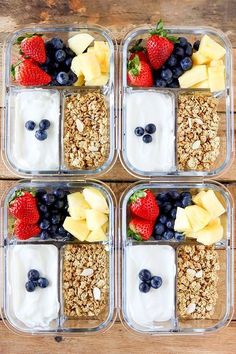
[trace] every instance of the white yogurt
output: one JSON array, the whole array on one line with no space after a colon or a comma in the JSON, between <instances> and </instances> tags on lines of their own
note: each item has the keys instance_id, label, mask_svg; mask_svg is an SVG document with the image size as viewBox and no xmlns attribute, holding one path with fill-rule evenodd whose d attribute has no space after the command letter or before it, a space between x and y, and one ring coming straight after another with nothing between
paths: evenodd
<instances>
[{"instance_id":1,"label":"white yogurt","mask_svg":"<svg viewBox=\"0 0 236 354\"><path fill-rule=\"evenodd\" d=\"M149 329L157 327L161 322L168 321L174 317L175 303L175 276L176 272L175 259L175 252L172 247L165 245L139 245L135 246L127 246L126 253L126 311L128 320L136 327ZM141 293L139 289L140 280L138 276L139 272L143 269L147 269L154 275L162 277L162 284L160 288L156 289L151 288L148 293Z\"/></svg>"},{"instance_id":2,"label":"white yogurt","mask_svg":"<svg viewBox=\"0 0 236 354\"><path fill-rule=\"evenodd\" d=\"M45 327L49 327L51 322L52 321L58 318L59 305L58 296L58 249L53 245L14 245L9 247L7 255L8 263L8 272L7 276L8 286L8 309L14 322L14 318L20 321L26 326L32 328ZM30 269L34 269L38 270L41 276L47 278L49 282L48 287L44 288L37 287L33 292L27 292L25 288L25 284L27 281L27 274ZM17 324L20 328L23 325Z\"/></svg>"},{"instance_id":3,"label":"white yogurt","mask_svg":"<svg viewBox=\"0 0 236 354\"><path fill-rule=\"evenodd\" d=\"M60 97L59 92L51 90L37 89L26 89L21 92L16 94L14 108L14 118L11 124L12 158L13 162L17 168L27 171L52 170L57 170L59 167L59 125L60 103ZM47 131L48 137L43 141L36 140L35 133L39 128L39 124L42 119L46 119L49 120L51 125ZM36 124L34 131L30 131L25 128L25 124L29 120L33 120Z\"/></svg>"},{"instance_id":4,"label":"white yogurt","mask_svg":"<svg viewBox=\"0 0 236 354\"><path fill-rule=\"evenodd\" d=\"M127 95L126 122L126 152L128 161L132 168L144 172L168 172L175 169L175 127L174 98L171 94L156 92L141 91L140 92L135 91ZM152 136L153 139L151 143L144 143L141 137L136 136L134 132L135 128L140 126L144 128L148 123L152 123L156 125L156 132Z\"/></svg>"}]
</instances>

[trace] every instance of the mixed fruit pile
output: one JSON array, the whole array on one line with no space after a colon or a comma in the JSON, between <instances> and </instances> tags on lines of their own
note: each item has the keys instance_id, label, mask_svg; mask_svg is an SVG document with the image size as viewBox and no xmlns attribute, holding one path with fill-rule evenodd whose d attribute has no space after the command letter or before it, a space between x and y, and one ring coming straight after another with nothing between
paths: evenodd
<instances>
[{"instance_id":1,"label":"mixed fruit pile","mask_svg":"<svg viewBox=\"0 0 236 354\"><path fill-rule=\"evenodd\" d=\"M175 190L166 192L159 193L155 196L151 190L146 189L135 192L130 198L128 207L130 214L130 218L128 230L128 236L138 241L144 240L148 240L152 237L156 240L171 240L182 241L187 238L196 239L196 241L205 245L211 245L223 239L224 233L220 217L225 213L225 209L221 202L213 190L201 191L197 194L185 191L181 192Z\"/></svg>"},{"instance_id":2,"label":"mixed fruit pile","mask_svg":"<svg viewBox=\"0 0 236 354\"><path fill-rule=\"evenodd\" d=\"M91 242L107 240L107 234L109 219L109 208L106 200L101 191L93 187L87 187L81 192L70 193L69 191L58 188L51 192L49 192L43 189L39 189L34 192L24 191L17 191L9 203L9 212L15 218L14 225L13 235L21 240L26 240L32 237L39 237L43 240L52 239L67 241L73 239L73 236L79 240Z\"/></svg>"},{"instance_id":3,"label":"mixed fruit pile","mask_svg":"<svg viewBox=\"0 0 236 354\"><path fill-rule=\"evenodd\" d=\"M79 33L68 39L68 46L61 38L57 37L47 40L40 34L27 34L18 38L15 44L19 46L19 51L21 55L18 62L11 65L11 72L13 79L19 84L25 86L41 86L45 85L58 86L68 86L72 85L79 86L98 86L107 84L109 76L109 70L110 52L108 43L104 41L95 41L95 38L86 33Z\"/></svg>"},{"instance_id":4,"label":"mixed fruit pile","mask_svg":"<svg viewBox=\"0 0 236 354\"><path fill-rule=\"evenodd\" d=\"M155 87L186 88L206 88L213 92L220 91L225 89L225 71L224 58L226 51L221 45L207 35L204 35L201 40L197 40L192 44L184 37L175 37L170 35L168 31L164 29L162 19L157 24L156 28L151 30L149 36L145 42L145 46L142 46L142 39L139 39L130 50L128 61L127 83L132 86L146 87L157 86Z\"/></svg>"}]
</instances>

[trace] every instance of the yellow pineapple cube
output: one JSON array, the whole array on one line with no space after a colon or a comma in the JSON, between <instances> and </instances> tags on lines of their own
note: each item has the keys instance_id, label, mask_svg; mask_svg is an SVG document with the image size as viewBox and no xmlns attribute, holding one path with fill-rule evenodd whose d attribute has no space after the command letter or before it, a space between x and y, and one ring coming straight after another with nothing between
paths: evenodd
<instances>
[{"instance_id":1,"label":"yellow pineapple cube","mask_svg":"<svg viewBox=\"0 0 236 354\"><path fill-rule=\"evenodd\" d=\"M89 81L101 76L101 71L99 62L95 54L90 52L91 53L84 53L79 55L78 58L78 64L85 78L85 81Z\"/></svg>"},{"instance_id":2,"label":"yellow pineapple cube","mask_svg":"<svg viewBox=\"0 0 236 354\"><path fill-rule=\"evenodd\" d=\"M66 217L63 224L64 229L70 233L75 237L81 241L84 241L88 235L89 234L89 230L87 226L87 224L85 220L75 220L71 217Z\"/></svg>"},{"instance_id":3,"label":"yellow pineapple cube","mask_svg":"<svg viewBox=\"0 0 236 354\"><path fill-rule=\"evenodd\" d=\"M174 226L174 230L180 232L186 232L191 230L191 226L187 217L186 212L185 214L185 209L178 207L177 210L175 222Z\"/></svg>"},{"instance_id":4,"label":"yellow pineapple cube","mask_svg":"<svg viewBox=\"0 0 236 354\"><path fill-rule=\"evenodd\" d=\"M97 57L100 64L102 74L103 73L108 73L109 71L109 63L110 55L108 43L103 41L95 41L94 44L94 51Z\"/></svg>"},{"instance_id":5,"label":"yellow pineapple cube","mask_svg":"<svg viewBox=\"0 0 236 354\"><path fill-rule=\"evenodd\" d=\"M108 80L108 75L106 74L100 74L102 75L94 79L89 81L85 81L85 86L103 86L107 84Z\"/></svg>"},{"instance_id":6,"label":"yellow pineapple cube","mask_svg":"<svg viewBox=\"0 0 236 354\"><path fill-rule=\"evenodd\" d=\"M209 83L208 79L203 81L202 81L192 86L192 88L205 89L203 88L208 89L209 89Z\"/></svg>"},{"instance_id":7,"label":"yellow pineapple cube","mask_svg":"<svg viewBox=\"0 0 236 354\"><path fill-rule=\"evenodd\" d=\"M108 221L108 216L105 214L99 211L92 209L88 209L84 212L86 213L86 218L88 229L94 231L92 230L96 230Z\"/></svg>"},{"instance_id":8,"label":"yellow pineapple cube","mask_svg":"<svg viewBox=\"0 0 236 354\"><path fill-rule=\"evenodd\" d=\"M189 206L184 209L191 227L194 232L198 231L205 227L210 221L211 220L211 216L209 212L204 209L203 208L196 205L193 205Z\"/></svg>"},{"instance_id":9,"label":"yellow pineapple cube","mask_svg":"<svg viewBox=\"0 0 236 354\"><path fill-rule=\"evenodd\" d=\"M221 59L217 60L211 60L209 64L210 67L214 67L225 66L223 60Z\"/></svg>"},{"instance_id":10,"label":"yellow pineapple cube","mask_svg":"<svg viewBox=\"0 0 236 354\"><path fill-rule=\"evenodd\" d=\"M69 48L73 51L78 55L83 53L87 48L94 40L94 37L87 33L79 33L70 38L69 38L68 42Z\"/></svg>"},{"instance_id":11,"label":"yellow pineapple cube","mask_svg":"<svg viewBox=\"0 0 236 354\"><path fill-rule=\"evenodd\" d=\"M77 87L83 86L85 82L84 75L82 74L78 76L77 75L77 79L76 82L72 85L75 86L79 86Z\"/></svg>"},{"instance_id":12,"label":"yellow pineapple cube","mask_svg":"<svg viewBox=\"0 0 236 354\"><path fill-rule=\"evenodd\" d=\"M197 239L198 242L203 244L206 245L211 245L221 240L222 240L224 232L223 233L223 228L220 222L220 219L218 218L216 219L211 221L206 227L201 230L197 231L195 235Z\"/></svg>"},{"instance_id":13,"label":"yellow pineapple cube","mask_svg":"<svg viewBox=\"0 0 236 354\"><path fill-rule=\"evenodd\" d=\"M208 67L208 79L209 83L210 91L213 92L221 91L225 89L225 70L224 66L211 66L213 67Z\"/></svg>"},{"instance_id":14,"label":"yellow pineapple cube","mask_svg":"<svg viewBox=\"0 0 236 354\"><path fill-rule=\"evenodd\" d=\"M85 210L90 208L89 204L88 204L84 198L84 197L81 192L74 192L76 193L72 193L67 196L68 204L68 210L71 217L75 220L82 220L86 218Z\"/></svg>"},{"instance_id":15,"label":"yellow pineapple cube","mask_svg":"<svg viewBox=\"0 0 236 354\"><path fill-rule=\"evenodd\" d=\"M201 195L201 198L200 196L202 206L210 213L212 219L214 219L220 216L226 212L225 208L219 200L213 190L208 190L208 191Z\"/></svg>"},{"instance_id":16,"label":"yellow pineapple cube","mask_svg":"<svg viewBox=\"0 0 236 354\"><path fill-rule=\"evenodd\" d=\"M201 199L205 194L206 192L202 190L203 191L201 191L197 194L193 196L192 197L193 202L197 205L201 207L203 207Z\"/></svg>"},{"instance_id":17,"label":"yellow pineapple cube","mask_svg":"<svg viewBox=\"0 0 236 354\"><path fill-rule=\"evenodd\" d=\"M181 76L179 78L179 83L181 88L187 88L191 87L196 84L205 80L207 80L208 76L207 71L207 66L205 65L196 65L191 69L187 71Z\"/></svg>"},{"instance_id":18,"label":"yellow pineapple cube","mask_svg":"<svg viewBox=\"0 0 236 354\"><path fill-rule=\"evenodd\" d=\"M90 206L91 208L99 211L106 214L109 214L109 207L105 197L101 191L97 188L93 187L86 187L88 188L84 188L83 193L82 191L84 197L86 201Z\"/></svg>"},{"instance_id":19,"label":"yellow pineapple cube","mask_svg":"<svg viewBox=\"0 0 236 354\"><path fill-rule=\"evenodd\" d=\"M106 241L107 239L106 233L103 231L103 227L102 229L101 227L97 229L90 232L86 240L86 241L91 242Z\"/></svg>"},{"instance_id":20,"label":"yellow pineapple cube","mask_svg":"<svg viewBox=\"0 0 236 354\"><path fill-rule=\"evenodd\" d=\"M198 65L205 64L209 63L211 60L211 58L209 58L203 55L201 52L198 51L192 54L192 60L194 65Z\"/></svg>"},{"instance_id":21,"label":"yellow pineapple cube","mask_svg":"<svg viewBox=\"0 0 236 354\"><path fill-rule=\"evenodd\" d=\"M224 47L223 47L218 43L207 35L206 36L205 34L201 40L199 48L199 52L203 54L203 55L212 59L216 59L216 60L220 59L225 55L226 51Z\"/></svg>"}]
</instances>

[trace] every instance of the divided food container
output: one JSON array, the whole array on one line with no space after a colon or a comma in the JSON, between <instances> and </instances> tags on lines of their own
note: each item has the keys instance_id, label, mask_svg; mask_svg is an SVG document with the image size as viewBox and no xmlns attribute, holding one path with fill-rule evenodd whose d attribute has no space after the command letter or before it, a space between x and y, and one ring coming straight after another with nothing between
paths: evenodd
<instances>
[{"instance_id":1,"label":"divided food container","mask_svg":"<svg viewBox=\"0 0 236 354\"><path fill-rule=\"evenodd\" d=\"M178 167L177 141L178 127L177 120L179 100L180 95L190 95L194 94L209 95L209 90L200 89L144 88L132 88L127 83L127 64L128 50L136 39L147 37L148 28L135 29L127 34L120 45L119 54L120 63L118 67L117 49L115 41L107 30L100 27L81 26L53 27L25 28L14 33L6 42L4 79L5 85L3 124L3 158L8 168L19 176L32 178L17 183L3 195L1 204L2 212L2 233L1 242L2 264L2 315L7 326L17 333L32 334L47 334L76 335L100 333L109 328L118 314L125 327L135 333L156 335L185 334L198 334L214 331L227 325L232 317L233 305L233 251L234 205L229 191L220 183L206 181L206 177L217 176L227 168L231 162L234 148L233 133L233 101L231 45L222 32L209 28L170 28L171 33L179 36L184 35L192 42L206 34L217 40L226 50L225 62L226 70L226 89L213 95L219 100L218 111L220 122L218 133L220 137L220 154L209 169L195 170L187 169L181 171ZM218 298L214 315L211 319L183 319L178 311L178 255L181 247L196 245L196 241L172 241L154 240L138 242L128 238L127 231L129 218L128 203L130 197L135 191L148 188L156 194L162 191L186 191L197 192L202 190L213 189L226 209L226 214L221 220L224 230L224 239L214 245L220 262L219 281L217 287ZM51 191L61 187L71 192L79 191L88 186L95 187L103 193L109 206L109 227L107 231L108 240L91 243L49 239L45 241L34 238L22 242L11 236L11 220L8 208L9 200L14 191L21 189L32 190L42 188ZM97 39L107 41L110 52L110 70L108 83L101 87L93 87L55 86L22 88L10 80L10 65L16 54L14 43L17 37L27 32L42 33L48 38L58 36L65 40L77 32L90 33ZM56 294L59 306L57 318L46 327L27 327L15 317L12 302L12 271L11 266L12 248L20 244L36 246L50 245L55 247L57 256ZM64 160L65 107L67 98L74 97L78 92L82 96L95 90L104 96L107 108L109 136L109 151L103 164L95 168L68 168ZM16 131L17 95L26 92L26 96L38 90L44 93L47 89L50 94L54 93L57 101L59 123L55 135L58 163L56 168L27 168L21 166L19 156L14 156L18 148L14 145L19 137ZM129 255L139 246L145 251L145 247L154 246L165 247L172 255L172 278L170 286L171 316L166 320L153 324L142 325L135 320L130 307L132 293L129 289L137 287L137 280L129 278ZM65 315L63 285L65 274L65 256L67 248L74 245L78 247L103 246L107 256L107 290L105 307L100 316L86 319ZM162 165L151 171L137 167L129 158L130 138L139 157L138 146L132 135L133 131L128 124L130 108L134 107L136 101L132 99L138 93L149 100L150 94L172 104L169 112L162 111L163 114L171 114L173 135L171 141L166 139L166 146L172 145L171 168L166 169ZM123 194L119 202L107 185L91 178L100 176L111 168L115 161L117 152L125 169L137 178L146 180L130 186ZM52 144L43 151L45 155L54 149ZM141 118L143 105L135 109ZM146 157L156 162L154 157L149 151ZM145 125L149 123L144 116Z\"/></svg>"}]
</instances>

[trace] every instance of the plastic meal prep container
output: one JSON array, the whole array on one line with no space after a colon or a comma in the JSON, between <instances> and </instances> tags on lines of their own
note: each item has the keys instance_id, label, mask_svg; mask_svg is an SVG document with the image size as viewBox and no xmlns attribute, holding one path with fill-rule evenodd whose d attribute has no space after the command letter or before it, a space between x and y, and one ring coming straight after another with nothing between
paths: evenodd
<instances>
[{"instance_id":1,"label":"plastic meal prep container","mask_svg":"<svg viewBox=\"0 0 236 354\"><path fill-rule=\"evenodd\" d=\"M116 157L116 111L117 107L116 100L116 79L115 75L116 55L116 42L112 37L110 32L103 28L98 26L73 26L58 26L54 27L50 26L34 27L21 29L11 34L6 41L5 46L4 69L4 102L2 143L3 149L2 153L5 164L12 172L22 177L27 177L38 175L46 176L62 174L67 175L84 175L97 176L109 170L115 161ZM109 67L109 78L107 82L104 86L41 86L27 87L21 86L12 80L11 75L11 64L16 62L19 58L19 49L15 44L17 38L25 35L27 33L31 33L42 34L46 40L55 37L60 37L67 46L67 40L78 33L87 33L91 35L98 41L103 41L108 44L110 54ZM79 94L82 96L95 91L103 95L107 111L107 124L108 146L106 155L103 162L99 165L88 168L71 168L65 165L64 160L65 147L63 141L67 131L63 130L65 115L65 99L68 94ZM32 140L22 153L19 148L20 138L23 134L20 130L22 126L17 125L18 117L19 112L23 111L22 116L27 113L27 108L24 103L29 95L34 95L34 105L36 112L44 108L44 104L37 103L37 90L47 96L47 102L54 100L49 111L45 111L46 118L52 117L53 114L58 116L51 125L51 129L54 129L54 140L51 146L49 145L42 147L43 154L52 151L53 148L57 151L51 165L47 170L43 166L43 161L40 167L35 165L32 169L30 161L26 164L24 157L26 153L30 155L30 150L37 139ZM46 143L47 144L50 137L50 129ZM25 95L20 102L21 96L25 91ZM44 145L41 141L39 149ZM25 120L34 119L30 117ZM31 162L33 158L31 152ZM47 155L44 160L47 161ZM55 93L52 98L52 93Z\"/></svg>"}]
</instances>

